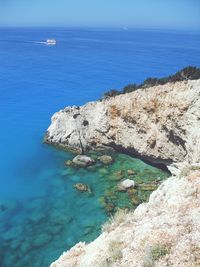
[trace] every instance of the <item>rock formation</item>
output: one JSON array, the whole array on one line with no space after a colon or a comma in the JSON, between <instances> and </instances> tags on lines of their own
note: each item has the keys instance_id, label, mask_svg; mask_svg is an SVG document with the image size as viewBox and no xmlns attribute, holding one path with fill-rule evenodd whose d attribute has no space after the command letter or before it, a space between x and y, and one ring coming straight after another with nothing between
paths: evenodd
<instances>
[{"instance_id":1,"label":"rock formation","mask_svg":"<svg viewBox=\"0 0 200 267\"><path fill-rule=\"evenodd\" d=\"M69 251L64 253L56 262L52 263L50 267L101 267L105 266L126 267L200 267L200 80L185 81L160 85L145 89L140 89L134 92L94 102L89 103L81 107L69 107L58 112L52 117L52 121L45 138L46 142L69 149L74 149L78 152L105 147L112 148L149 161L167 166L171 172L172 176L159 186L157 190L152 193L149 202L141 204L135 211L114 219L105 227L101 235L90 244L80 243L75 246Z\"/></svg>"},{"instance_id":2,"label":"rock formation","mask_svg":"<svg viewBox=\"0 0 200 267\"><path fill-rule=\"evenodd\" d=\"M190 163L199 161L200 157L200 137L199 125L200 115L200 80L188 81L165 84L145 89L140 89L134 92L95 102L91 102L81 107L68 107L58 112L53 115L51 124L47 131L45 138L46 142L68 149L72 149L81 152L90 149L95 149L103 146L113 148L147 160L153 162L168 165L174 162L181 162L185 160Z\"/></svg>"}]
</instances>

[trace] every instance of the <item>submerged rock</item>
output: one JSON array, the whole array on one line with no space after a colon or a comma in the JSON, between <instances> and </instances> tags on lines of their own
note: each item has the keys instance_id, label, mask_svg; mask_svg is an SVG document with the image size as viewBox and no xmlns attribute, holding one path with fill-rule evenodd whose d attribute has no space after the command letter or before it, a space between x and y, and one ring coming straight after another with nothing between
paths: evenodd
<instances>
[{"instance_id":1,"label":"submerged rock","mask_svg":"<svg viewBox=\"0 0 200 267\"><path fill-rule=\"evenodd\" d=\"M107 155L103 155L99 157L98 156L98 160L104 164L106 165L109 164L113 163L113 158L111 156Z\"/></svg>"},{"instance_id":2,"label":"submerged rock","mask_svg":"<svg viewBox=\"0 0 200 267\"><path fill-rule=\"evenodd\" d=\"M110 179L114 181L118 181L122 180L125 176L125 174L124 170L120 170L116 172L110 176Z\"/></svg>"},{"instance_id":3,"label":"submerged rock","mask_svg":"<svg viewBox=\"0 0 200 267\"><path fill-rule=\"evenodd\" d=\"M76 183L74 186L75 189L81 192L87 192L91 193L91 189L90 189L89 185L81 183Z\"/></svg>"},{"instance_id":4,"label":"submerged rock","mask_svg":"<svg viewBox=\"0 0 200 267\"><path fill-rule=\"evenodd\" d=\"M72 166L73 165L73 161L71 160L67 160L66 162L65 160L65 165L68 166Z\"/></svg>"},{"instance_id":5,"label":"submerged rock","mask_svg":"<svg viewBox=\"0 0 200 267\"><path fill-rule=\"evenodd\" d=\"M131 169L127 170L128 177L129 176L131 176L136 174L135 170Z\"/></svg>"},{"instance_id":6,"label":"submerged rock","mask_svg":"<svg viewBox=\"0 0 200 267\"><path fill-rule=\"evenodd\" d=\"M15 226L11 228L6 232L2 235L2 236L5 241L16 239L21 235L23 231L23 227L21 226Z\"/></svg>"},{"instance_id":7,"label":"submerged rock","mask_svg":"<svg viewBox=\"0 0 200 267\"><path fill-rule=\"evenodd\" d=\"M37 234L35 238L32 242L33 247L40 247L45 245L50 241L51 241L52 238L51 235L50 235L46 233L43 233L39 235L37 237Z\"/></svg>"},{"instance_id":8,"label":"submerged rock","mask_svg":"<svg viewBox=\"0 0 200 267\"><path fill-rule=\"evenodd\" d=\"M146 184L148 183L144 183L142 184L138 184L138 188L143 191L155 191L153 190L157 189L158 185L157 183L152 183Z\"/></svg>"},{"instance_id":9,"label":"submerged rock","mask_svg":"<svg viewBox=\"0 0 200 267\"><path fill-rule=\"evenodd\" d=\"M110 172L105 168L99 168L98 170L99 174L104 175L106 175Z\"/></svg>"},{"instance_id":10,"label":"submerged rock","mask_svg":"<svg viewBox=\"0 0 200 267\"><path fill-rule=\"evenodd\" d=\"M55 225L50 225L49 228L49 232L53 235L55 235L61 232L64 228L64 226L59 224L53 224Z\"/></svg>"},{"instance_id":11,"label":"submerged rock","mask_svg":"<svg viewBox=\"0 0 200 267\"><path fill-rule=\"evenodd\" d=\"M123 181L118 185L118 190L121 191L126 191L130 188L133 188L135 186L135 182L133 180L127 179Z\"/></svg>"},{"instance_id":12,"label":"submerged rock","mask_svg":"<svg viewBox=\"0 0 200 267\"><path fill-rule=\"evenodd\" d=\"M27 239L24 240L21 242L20 251L22 255L23 255L29 251L32 247L32 240L30 239L25 240Z\"/></svg>"},{"instance_id":13,"label":"submerged rock","mask_svg":"<svg viewBox=\"0 0 200 267\"><path fill-rule=\"evenodd\" d=\"M99 203L100 203L107 214L112 214L115 210L116 206L115 205L111 199L112 198L110 198L106 196L103 196L99 198Z\"/></svg>"},{"instance_id":14,"label":"submerged rock","mask_svg":"<svg viewBox=\"0 0 200 267\"><path fill-rule=\"evenodd\" d=\"M90 157L83 155L77 155L72 161L73 164L80 167L86 167L91 165L95 163L95 161Z\"/></svg>"},{"instance_id":15,"label":"submerged rock","mask_svg":"<svg viewBox=\"0 0 200 267\"><path fill-rule=\"evenodd\" d=\"M109 202L108 204L107 202L104 208L106 212L106 213L110 214L114 213L115 209L115 207L114 203Z\"/></svg>"},{"instance_id":16,"label":"submerged rock","mask_svg":"<svg viewBox=\"0 0 200 267\"><path fill-rule=\"evenodd\" d=\"M141 202L137 195L133 194L135 195L131 195L130 200L132 205L136 206L140 204Z\"/></svg>"},{"instance_id":17,"label":"submerged rock","mask_svg":"<svg viewBox=\"0 0 200 267\"><path fill-rule=\"evenodd\" d=\"M29 220L34 223L36 223L40 222L40 221L45 219L45 214L42 212L38 211L34 211L29 217Z\"/></svg>"},{"instance_id":18,"label":"submerged rock","mask_svg":"<svg viewBox=\"0 0 200 267\"><path fill-rule=\"evenodd\" d=\"M50 212L50 214L49 219L48 219L51 225L53 224L54 225L66 225L72 222L73 218L69 215L71 214L67 214L60 210L60 208L55 210L54 210ZM64 203L63 204L64 206Z\"/></svg>"}]
</instances>

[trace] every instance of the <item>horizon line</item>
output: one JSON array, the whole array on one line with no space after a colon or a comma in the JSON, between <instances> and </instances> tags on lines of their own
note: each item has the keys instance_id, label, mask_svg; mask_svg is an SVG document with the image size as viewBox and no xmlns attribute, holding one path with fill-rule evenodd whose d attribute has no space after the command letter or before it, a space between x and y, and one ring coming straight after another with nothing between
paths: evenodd
<instances>
[{"instance_id":1,"label":"horizon line","mask_svg":"<svg viewBox=\"0 0 200 267\"><path fill-rule=\"evenodd\" d=\"M0 25L0 29L6 28L4 29L13 28L19 29L28 28L33 28L38 29L46 28L50 28L70 29L89 29L94 30L92 29L101 30L121 30L126 32L127 31L136 30L140 30L159 31L177 31L190 32L188 31L196 32L200 32L200 28L179 28L155 27L151 26L153 27L128 26L124 25L125 26L89 26L69 25L45 25L26 25L24 26L20 25L16 26L12 25Z\"/></svg>"}]
</instances>

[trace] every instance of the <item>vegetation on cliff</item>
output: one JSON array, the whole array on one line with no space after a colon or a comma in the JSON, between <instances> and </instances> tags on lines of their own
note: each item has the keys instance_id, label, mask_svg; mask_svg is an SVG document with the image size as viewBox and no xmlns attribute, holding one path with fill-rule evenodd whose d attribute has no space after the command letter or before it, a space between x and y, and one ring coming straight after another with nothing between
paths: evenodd
<instances>
[{"instance_id":1,"label":"vegetation on cliff","mask_svg":"<svg viewBox=\"0 0 200 267\"><path fill-rule=\"evenodd\" d=\"M112 97L121 94L129 93L142 88L146 88L158 85L163 85L169 82L174 82L188 80L193 80L200 79L200 68L195 67L191 66L188 66L172 75L168 76L169 77L158 78L150 77L145 80L144 81L143 83L139 84L133 83L135 84L130 84L124 87L121 91L113 89L106 92L104 95L105 98Z\"/></svg>"}]
</instances>

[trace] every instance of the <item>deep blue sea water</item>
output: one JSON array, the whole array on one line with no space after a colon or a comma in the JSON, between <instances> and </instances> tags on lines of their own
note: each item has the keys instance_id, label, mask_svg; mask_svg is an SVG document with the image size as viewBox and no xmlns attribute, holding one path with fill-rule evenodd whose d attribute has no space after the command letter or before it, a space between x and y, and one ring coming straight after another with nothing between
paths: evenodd
<instances>
[{"instance_id":1,"label":"deep blue sea water","mask_svg":"<svg viewBox=\"0 0 200 267\"><path fill-rule=\"evenodd\" d=\"M63 162L73 156L68 153L58 151L43 144L42 142L45 131L50 123L50 118L54 112L68 105L81 105L88 101L99 99L107 89L120 89L127 84L141 81L150 76L161 77L171 74L188 65L200 66L200 32L169 32L137 30L71 29L43 29L23 28L19 29L1 28L0 33L0 166L0 203L8 203L9 208L13 205L12 212L0 218L0 232L12 231L19 232L18 236L14 241L23 243L25 248L21 248L21 255L16 266L23 267L47 266L47 263L56 258L62 251L81 239L81 231L85 230L86 222L82 228L76 223L72 223L82 204L78 202L76 210L71 206L70 199L76 198L73 188L73 182L79 181L82 176L87 182L87 176L93 176L82 170L78 173L68 172L70 179L69 185L63 188L63 180L59 177L67 175ZM29 203L31 199L34 207L43 204L49 207L40 211L36 210L36 217L40 218L41 213L53 214L51 208L56 203L55 210L63 209L63 202L67 205L67 214L72 209L74 218L69 218L69 230L72 226L73 235L66 234L70 240L66 241L66 237L62 235L64 244L60 240L60 236L53 238L41 236L38 247L51 242L51 250L47 248L41 251L41 256L46 253L46 260L29 264L30 258L21 261L23 253L28 254L30 247L31 232L35 234L37 223L26 230L29 234L29 240L23 241L20 227L23 221L27 223L28 214L33 212ZM94 201L94 205L90 207L92 216L100 219L93 223L99 225L107 218L100 210L99 204ZM49 38L54 38L58 41L56 46L48 46L38 43ZM13 266L11 258L8 264L3 260L4 250L0 254L0 267ZM1 243L5 241L5 247L10 247L10 237L4 237ZM49 203L45 197L49 192L53 192L54 202L49 196ZM38 231L38 235L44 231L44 223ZM104 188L105 183L101 181L100 188ZM17 245L12 243L12 248L16 250ZM82 221L87 219L81 214ZM11 257L16 262L16 255ZM13 230L15 223L18 228ZM151 172L157 172L149 167ZM98 198L102 194L97 192ZM36 219L31 219L33 224ZM95 237L96 233L90 232ZM48 203L44 204L44 198Z\"/></svg>"}]
</instances>

